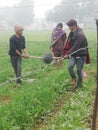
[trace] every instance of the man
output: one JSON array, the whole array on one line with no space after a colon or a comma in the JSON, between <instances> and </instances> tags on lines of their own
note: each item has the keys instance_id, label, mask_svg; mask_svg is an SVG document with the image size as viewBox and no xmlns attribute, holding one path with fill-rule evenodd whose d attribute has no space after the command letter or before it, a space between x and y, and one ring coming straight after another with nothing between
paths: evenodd
<instances>
[{"instance_id":1,"label":"man","mask_svg":"<svg viewBox=\"0 0 98 130\"><path fill-rule=\"evenodd\" d=\"M14 69L16 77L16 82L17 84L21 84L22 83L21 76L21 69L22 57L25 58L29 58L30 57L26 49L25 44L25 38L26 37L22 36L23 31L23 27L19 25L15 25L14 27L15 33L14 35L10 37L9 42L10 44L9 48L9 52L11 63ZM23 56L22 52L23 50L24 54Z\"/></svg>"},{"instance_id":2,"label":"man","mask_svg":"<svg viewBox=\"0 0 98 130\"><path fill-rule=\"evenodd\" d=\"M86 58L88 54L88 45L87 40L82 30L83 29L80 29L77 25L77 21L73 19L71 19L71 20L67 22L67 24L70 30L70 33L68 37L67 44L68 44L70 45L66 45L69 47L66 54L65 54L64 58L65 58L69 57L70 61L69 59L69 64L68 68L70 75L72 79L71 81L71 85L75 86L82 87L83 84L82 73L83 66L86 60ZM75 64L77 68L77 74L78 78L77 79L75 72L74 73L74 68Z\"/></svg>"},{"instance_id":3,"label":"man","mask_svg":"<svg viewBox=\"0 0 98 130\"><path fill-rule=\"evenodd\" d=\"M53 53L55 57L61 57L63 53L64 45L65 47L66 34L64 30L63 29L63 24L62 23L58 23L57 25L53 30L51 38L51 44L50 48ZM62 61L60 61L59 64L59 66L62 66ZM57 60L54 61L57 62Z\"/></svg>"}]
</instances>

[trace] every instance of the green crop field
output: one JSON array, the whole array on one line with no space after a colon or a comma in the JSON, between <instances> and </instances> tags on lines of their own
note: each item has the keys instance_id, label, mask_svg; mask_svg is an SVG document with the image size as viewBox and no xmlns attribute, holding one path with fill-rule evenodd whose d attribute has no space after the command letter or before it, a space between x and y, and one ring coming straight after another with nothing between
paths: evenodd
<instances>
[{"instance_id":1,"label":"green crop field","mask_svg":"<svg viewBox=\"0 0 98 130\"><path fill-rule=\"evenodd\" d=\"M15 81L12 81L15 77L13 69L11 65L10 60L8 53L9 47L9 38L13 33L13 31L0 31L0 130L91 130L92 121L93 107L94 100L95 96L96 80L96 55L97 57L96 51L97 47L96 40L96 30L84 30L88 40L91 60L91 64L88 65L84 64L84 70L86 73L86 77L83 78L84 84L82 89L77 89L74 91L68 91L70 87L70 76L67 69L68 63L68 59L64 60L62 68L58 68L53 65L49 65L45 64L42 60L36 59L31 58L22 60L22 67L23 83L20 88L16 87ZM50 52L50 37L51 31L41 31L37 32L27 31L24 30L24 35L26 39L26 46L29 54L36 56L44 56L45 54ZM9 82L10 79L12 82Z\"/></svg>"}]
</instances>

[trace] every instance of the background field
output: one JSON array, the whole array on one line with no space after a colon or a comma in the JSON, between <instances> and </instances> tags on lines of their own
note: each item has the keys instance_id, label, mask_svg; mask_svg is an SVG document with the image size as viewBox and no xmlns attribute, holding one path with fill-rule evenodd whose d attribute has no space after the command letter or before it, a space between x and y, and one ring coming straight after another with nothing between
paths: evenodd
<instances>
[{"instance_id":1,"label":"background field","mask_svg":"<svg viewBox=\"0 0 98 130\"><path fill-rule=\"evenodd\" d=\"M31 59L23 59L22 66L22 72L23 76L27 75L23 79L23 83L21 88L17 88L15 82L9 82L9 80L15 78L12 66L11 66L8 53L9 43L9 38L13 33L13 31L9 32L10 31L0 31L0 130L57 130L87 130L87 128L91 129L92 118L93 106L94 97L96 85L96 30L84 30L87 37L89 45L89 49L91 58L91 64L89 65L85 64L84 69L87 75L84 79L84 85L83 89L78 89L74 92L68 90L70 87L70 77L67 68L68 60L63 60L63 68L57 68L54 66L48 66L44 64L42 60L35 59L29 58ZM35 32L28 31L24 31L24 35L26 39L26 44L29 55L42 56L51 51L49 49L50 43L50 37L51 31L38 31L40 32L34 31ZM35 79L32 83L32 79Z\"/></svg>"}]
</instances>

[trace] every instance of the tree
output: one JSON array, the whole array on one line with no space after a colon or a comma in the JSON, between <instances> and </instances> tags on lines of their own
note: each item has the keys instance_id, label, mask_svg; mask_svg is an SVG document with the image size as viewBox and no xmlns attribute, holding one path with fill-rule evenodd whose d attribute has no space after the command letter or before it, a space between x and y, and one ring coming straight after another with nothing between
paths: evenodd
<instances>
[{"instance_id":1,"label":"tree","mask_svg":"<svg viewBox=\"0 0 98 130\"><path fill-rule=\"evenodd\" d=\"M98 0L92 1L94 0L69 0L71 1L67 0L62 0L62 2L58 5L55 7L54 8L52 11L48 11L46 15L47 22L48 21L58 22L62 20L64 22L68 20L73 18L79 20L77 21L82 22L85 17L89 17L93 18L97 16L98 12L97 6L98 4Z\"/></svg>"},{"instance_id":2,"label":"tree","mask_svg":"<svg viewBox=\"0 0 98 130\"><path fill-rule=\"evenodd\" d=\"M19 23L17 24L27 25L31 23L32 23L32 22L34 18L34 14L33 5L34 5L33 0L22 0L17 4L18 5L11 8L5 8L1 10L0 11L0 18L3 20L7 21L10 25L16 24Z\"/></svg>"},{"instance_id":3,"label":"tree","mask_svg":"<svg viewBox=\"0 0 98 130\"><path fill-rule=\"evenodd\" d=\"M33 1L31 0L21 0L21 1L18 5L19 8L15 8L13 14L16 22L21 24L26 25L32 23L34 17L33 6Z\"/></svg>"}]
</instances>

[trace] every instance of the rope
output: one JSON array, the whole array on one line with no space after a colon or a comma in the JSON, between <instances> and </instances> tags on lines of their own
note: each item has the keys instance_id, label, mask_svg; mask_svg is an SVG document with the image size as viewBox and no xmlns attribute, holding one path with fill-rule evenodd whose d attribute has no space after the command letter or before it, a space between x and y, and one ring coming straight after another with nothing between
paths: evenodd
<instances>
[{"instance_id":1,"label":"rope","mask_svg":"<svg viewBox=\"0 0 98 130\"><path fill-rule=\"evenodd\" d=\"M52 63L41 67L33 70L29 72L27 72L29 73L20 77L10 79L0 84L0 87L6 85L8 83L10 83L17 80L17 79L21 79L25 78L29 76L35 72L37 72L41 70L45 69L54 64L53 61Z\"/></svg>"},{"instance_id":2,"label":"rope","mask_svg":"<svg viewBox=\"0 0 98 130\"><path fill-rule=\"evenodd\" d=\"M12 82L18 79L21 79L27 77L35 72L39 71L40 70L48 68L47 67L60 62L60 60L64 60L64 58L60 57L56 58L59 59L54 63L53 61L52 63L45 66L40 67L42 68L37 68L37 69L30 72L26 75L21 76L21 77L10 79L6 81L5 82L0 84L0 86L4 86L6 84L10 82ZM81 50L87 49L89 47L87 46L88 47L77 49L79 50L72 52L74 53L69 54L69 57L74 54Z\"/></svg>"}]
</instances>

